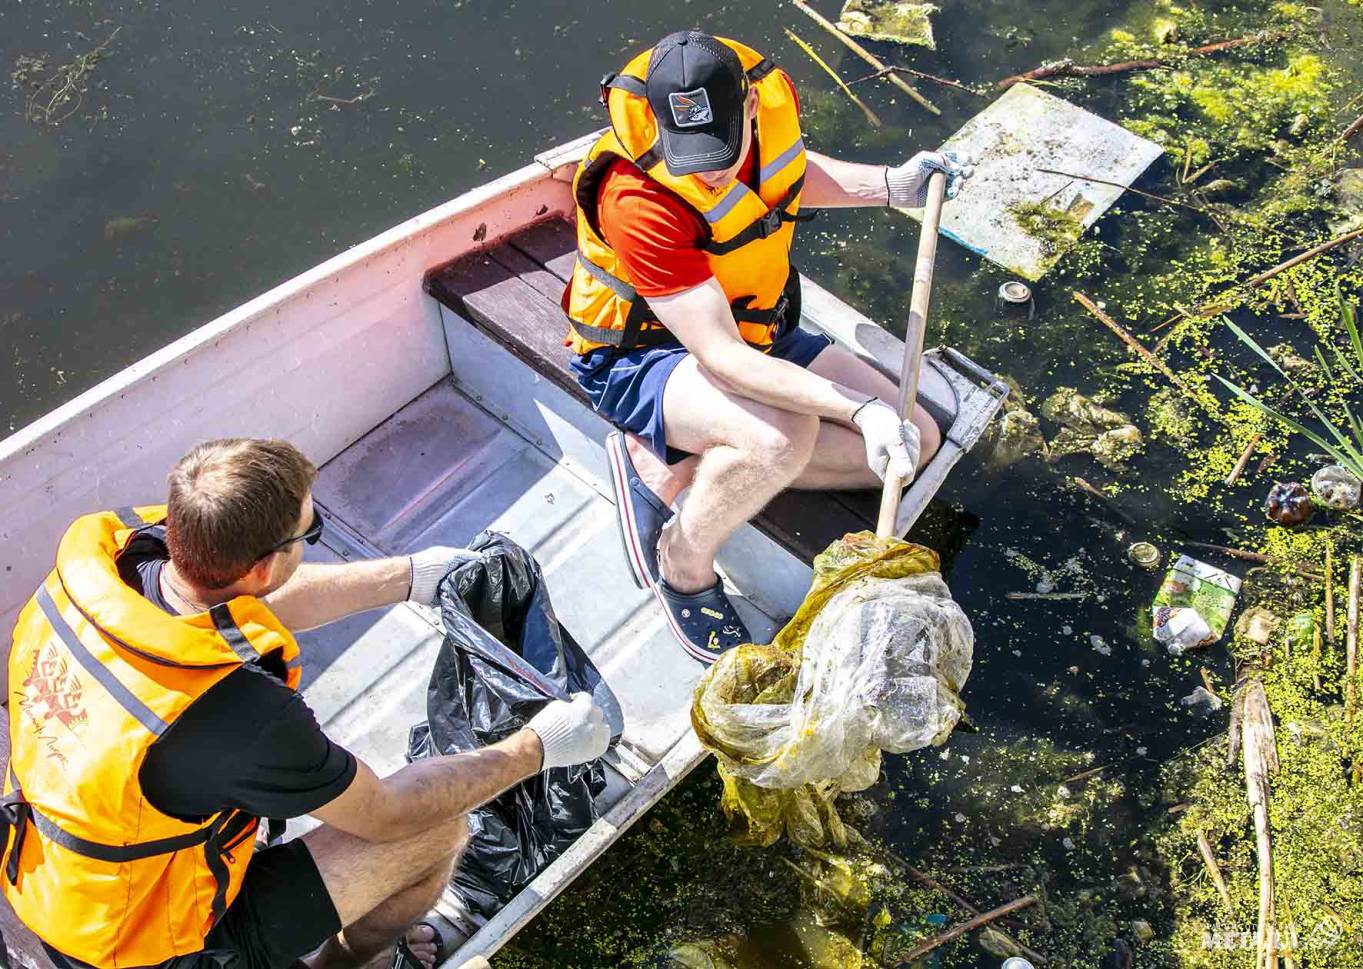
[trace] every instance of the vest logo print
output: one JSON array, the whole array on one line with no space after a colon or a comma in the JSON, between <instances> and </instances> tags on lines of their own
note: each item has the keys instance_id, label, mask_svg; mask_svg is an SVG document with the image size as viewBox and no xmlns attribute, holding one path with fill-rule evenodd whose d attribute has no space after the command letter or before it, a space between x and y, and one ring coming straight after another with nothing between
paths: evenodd
<instances>
[{"instance_id":1,"label":"vest logo print","mask_svg":"<svg viewBox=\"0 0 1363 969\"><path fill-rule=\"evenodd\" d=\"M21 708L31 723L35 736L42 740L49 756L65 764L66 759L57 747L57 738L47 731L51 721L55 721L69 731L83 725L89 720L82 701L83 689L81 682L69 669L65 658L61 656L52 644L48 643L34 658L32 670L22 684L23 696Z\"/></svg>"},{"instance_id":2,"label":"vest logo print","mask_svg":"<svg viewBox=\"0 0 1363 969\"><path fill-rule=\"evenodd\" d=\"M675 123L681 127L692 127L708 124L713 121L713 112L706 92L703 88L688 92L678 92L669 94L669 103Z\"/></svg>"}]
</instances>

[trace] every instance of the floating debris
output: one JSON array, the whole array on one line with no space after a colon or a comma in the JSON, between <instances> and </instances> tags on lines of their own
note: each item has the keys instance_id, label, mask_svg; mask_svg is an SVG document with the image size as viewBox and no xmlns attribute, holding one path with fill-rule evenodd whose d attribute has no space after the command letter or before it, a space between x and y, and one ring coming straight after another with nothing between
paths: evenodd
<instances>
[{"instance_id":1,"label":"floating debris","mask_svg":"<svg viewBox=\"0 0 1363 969\"><path fill-rule=\"evenodd\" d=\"M1307 523L1314 515L1315 507L1310 494L1306 487L1299 482L1276 482L1270 490L1265 502L1264 511L1269 520L1285 527L1295 527Z\"/></svg>"},{"instance_id":2,"label":"floating debris","mask_svg":"<svg viewBox=\"0 0 1363 969\"><path fill-rule=\"evenodd\" d=\"M1009 394L1004 402L1002 415L987 428L985 434L985 444L990 448L988 452L991 465L996 468L1005 468L1031 456L1047 456L1048 450L1037 416L1027 407L1028 400L1026 395L1014 379L1005 375L1002 379L1009 385Z\"/></svg>"},{"instance_id":3,"label":"floating debris","mask_svg":"<svg viewBox=\"0 0 1363 969\"><path fill-rule=\"evenodd\" d=\"M1333 510L1349 510L1357 508L1360 503L1360 495L1363 490L1363 482L1347 469L1339 465L1329 465L1320 469L1312 476L1310 484L1312 496L1320 506Z\"/></svg>"},{"instance_id":4,"label":"floating debris","mask_svg":"<svg viewBox=\"0 0 1363 969\"><path fill-rule=\"evenodd\" d=\"M106 241L112 241L123 237L140 233L154 226L158 220L154 215L120 217L108 220L104 225L103 234Z\"/></svg>"},{"instance_id":5,"label":"floating debris","mask_svg":"<svg viewBox=\"0 0 1363 969\"><path fill-rule=\"evenodd\" d=\"M1127 415L1104 407L1070 387L1060 387L1041 406L1041 416L1062 426L1050 445L1052 459L1089 451L1105 467L1116 471L1143 448L1143 436Z\"/></svg>"},{"instance_id":6,"label":"floating debris","mask_svg":"<svg viewBox=\"0 0 1363 969\"><path fill-rule=\"evenodd\" d=\"M1127 548L1127 557L1129 561L1141 567L1152 571L1158 567L1162 557L1160 550L1151 543L1142 541L1134 543Z\"/></svg>"},{"instance_id":7,"label":"floating debris","mask_svg":"<svg viewBox=\"0 0 1363 969\"><path fill-rule=\"evenodd\" d=\"M1281 619L1262 606L1255 606L1242 613L1235 624L1234 631L1236 638L1246 640L1260 646L1267 646L1282 625Z\"/></svg>"},{"instance_id":8,"label":"floating debris","mask_svg":"<svg viewBox=\"0 0 1363 969\"><path fill-rule=\"evenodd\" d=\"M848 34L872 40L890 42L936 49L931 17L939 8L931 3L897 2L890 0L846 0L836 27Z\"/></svg>"},{"instance_id":9,"label":"floating debris","mask_svg":"<svg viewBox=\"0 0 1363 969\"><path fill-rule=\"evenodd\" d=\"M118 26L107 39L89 52L79 55L71 62L49 70L47 58L27 56L19 58L11 77L15 84L32 88L25 110L26 119L33 123L48 126L56 126L78 112L88 89L89 78L98 64L108 56L107 50L122 29Z\"/></svg>"},{"instance_id":10,"label":"floating debris","mask_svg":"<svg viewBox=\"0 0 1363 969\"><path fill-rule=\"evenodd\" d=\"M996 298L996 308L1001 315L1031 318L1035 315L1035 304L1031 289L1025 283L1014 280L1009 280L1000 285Z\"/></svg>"},{"instance_id":11,"label":"floating debris","mask_svg":"<svg viewBox=\"0 0 1363 969\"><path fill-rule=\"evenodd\" d=\"M1171 654L1179 655L1191 648L1216 642L1224 633L1241 587L1241 581L1237 576L1182 554L1167 574L1152 604L1152 628L1155 639L1163 643Z\"/></svg>"}]
</instances>

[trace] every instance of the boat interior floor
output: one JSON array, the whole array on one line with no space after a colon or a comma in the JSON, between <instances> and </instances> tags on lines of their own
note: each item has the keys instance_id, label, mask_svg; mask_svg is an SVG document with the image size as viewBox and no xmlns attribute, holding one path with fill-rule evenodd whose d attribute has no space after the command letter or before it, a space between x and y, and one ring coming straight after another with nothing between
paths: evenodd
<instances>
[{"instance_id":1,"label":"boat interior floor","mask_svg":"<svg viewBox=\"0 0 1363 969\"><path fill-rule=\"evenodd\" d=\"M530 551L541 565L558 618L588 652L621 703L628 728L612 761L612 784L602 796L603 810L667 752L689 726L689 692L703 669L675 642L651 593L635 588L616 535L615 511L607 497L446 380L434 386L322 467L314 493L328 526L313 556L336 561L405 553L434 545L465 546L485 528L504 533ZM303 634L304 694L327 733L369 763L382 776L403 765L409 727L425 719L427 683L443 636L435 611L408 606L367 614ZM741 599L746 620L763 635L774 629L777 620Z\"/></svg>"}]
</instances>

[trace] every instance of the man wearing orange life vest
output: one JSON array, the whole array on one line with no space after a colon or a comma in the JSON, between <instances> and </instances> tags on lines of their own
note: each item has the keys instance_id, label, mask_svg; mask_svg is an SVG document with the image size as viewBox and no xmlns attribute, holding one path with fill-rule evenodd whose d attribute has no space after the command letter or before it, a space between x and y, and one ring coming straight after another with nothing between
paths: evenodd
<instances>
[{"instance_id":1,"label":"man wearing orange life vest","mask_svg":"<svg viewBox=\"0 0 1363 969\"><path fill-rule=\"evenodd\" d=\"M405 600L434 605L443 575L466 553L441 546L398 558L339 565L301 564L303 543L316 543L323 527L310 495L316 468L288 442L236 439L200 444L170 474L168 505L121 509L78 518L61 540L56 566L18 617L9 664L11 758L0 815L6 827L0 891L59 966L284 969L312 951L311 969L358 967L404 936L412 955L429 967L439 954L432 923L418 923L445 887L467 834L464 815L539 770L595 759L605 752L610 732L587 694L547 704L522 731L484 750L416 762L383 779L325 736L297 691L303 661L292 632ZM254 850L261 819L306 815L325 823L297 840Z\"/></svg>"},{"instance_id":2,"label":"man wearing orange life vest","mask_svg":"<svg viewBox=\"0 0 1363 969\"><path fill-rule=\"evenodd\" d=\"M621 428L606 441L621 531L637 583L653 588L682 647L705 663L750 637L713 570L715 553L726 538L784 488L857 489L877 487L891 461L910 474L939 447L939 430L921 407L903 423L891 405L897 387L879 372L825 338L799 328L799 277L790 260L794 229L801 207L922 206L932 170L946 171L950 198L971 169L956 158L923 151L896 168L842 162L804 149L797 98L791 80L762 55L737 42L693 31L672 34L602 81L611 127L590 149L575 178L578 260L564 298L575 374L599 412ZM689 496L674 517L671 502L689 485Z\"/></svg>"}]
</instances>

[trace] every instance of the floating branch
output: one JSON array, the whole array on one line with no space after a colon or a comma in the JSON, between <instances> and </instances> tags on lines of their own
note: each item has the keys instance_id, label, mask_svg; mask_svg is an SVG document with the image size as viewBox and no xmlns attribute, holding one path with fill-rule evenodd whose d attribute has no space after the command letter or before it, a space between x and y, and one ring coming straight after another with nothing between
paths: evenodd
<instances>
[{"instance_id":1,"label":"floating branch","mask_svg":"<svg viewBox=\"0 0 1363 969\"><path fill-rule=\"evenodd\" d=\"M1335 644L1335 611L1333 581L1334 576L1333 565L1333 542L1327 538L1324 569L1325 577L1325 606L1326 636L1332 648Z\"/></svg>"},{"instance_id":2,"label":"floating branch","mask_svg":"<svg viewBox=\"0 0 1363 969\"><path fill-rule=\"evenodd\" d=\"M1006 599L1018 601L1025 600L1081 600L1088 598L1088 593L1082 592L1052 592L1048 593L1032 592L1006 592Z\"/></svg>"},{"instance_id":3,"label":"floating branch","mask_svg":"<svg viewBox=\"0 0 1363 969\"><path fill-rule=\"evenodd\" d=\"M1129 333L1084 294L1076 290L1072 294L1073 298L1116 335L1134 352L1144 361L1170 380L1176 387L1219 421L1221 417L1218 411L1190 387L1170 368L1147 348L1134 339Z\"/></svg>"},{"instance_id":4,"label":"floating branch","mask_svg":"<svg viewBox=\"0 0 1363 969\"><path fill-rule=\"evenodd\" d=\"M898 88L931 113L940 116L940 110L930 101L896 74L887 70L886 65L859 43L842 32L833 24L802 0L791 0L794 5L865 61L871 67L876 71L885 72L885 79Z\"/></svg>"},{"instance_id":5,"label":"floating branch","mask_svg":"<svg viewBox=\"0 0 1363 969\"><path fill-rule=\"evenodd\" d=\"M1270 778L1279 768L1271 711L1261 682L1253 679L1244 689L1245 696L1242 720L1242 748L1247 800L1253 812L1259 873L1260 900L1256 949L1256 969L1269 969L1277 966L1275 894L1271 836L1269 822Z\"/></svg>"},{"instance_id":6,"label":"floating branch","mask_svg":"<svg viewBox=\"0 0 1363 969\"><path fill-rule=\"evenodd\" d=\"M1363 557L1355 553L1351 558L1350 576L1349 580L1346 634L1345 712L1346 720L1351 720L1355 712L1358 651L1359 597L1360 591L1360 569L1363 564Z\"/></svg>"},{"instance_id":7,"label":"floating branch","mask_svg":"<svg viewBox=\"0 0 1363 969\"><path fill-rule=\"evenodd\" d=\"M105 41L87 53L77 56L74 61L58 68L32 92L26 107L26 117L28 121L55 126L75 114L82 104L88 78L104 55L105 51L121 31L121 26L116 28Z\"/></svg>"},{"instance_id":8,"label":"floating branch","mask_svg":"<svg viewBox=\"0 0 1363 969\"><path fill-rule=\"evenodd\" d=\"M876 127L882 127L882 121L850 88L830 65L825 62L811 46L799 37L787 27L784 33L821 68L829 75L847 96L865 115L869 123Z\"/></svg>"},{"instance_id":9,"label":"floating branch","mask_svg":"<svg viewBox=\"0 0 1363 969\"><path fill-rule=\"evenodd\" d=\"M1036 896L1026 896L1012 902L976 916L920 943L899 959L898 966L906 967L922 956L972 931L1011 913L1036 903Z\"/></svg>"},{"instance_id":10,"label":"floating branch","mask_svg":"<svg viewBox=\"0 0 1363 969\"><path fill-rule=\"evenodd\" d=\"M1034 170L1044 173L1115 187L1152 200L1175 207L1184 208L1217 221L1213 215L1204 207L1195 206L1179 200L1141 190L1125 184L1091 176L1078 174L1041 167ZM1221 227L1218 221L1217 226Z\"/></svg>"},{"instance_id":11,"label":"floating branch","mask_svg":"<svg viewBox=\"0 0 1363 969\"><path fill-rule=\"evenodd\" d=\"M896 65L890 65L849 82L851 86L872 80L881 79L893 73L903 73L920 79L929 81L970 94L977 97L987 97L986 93L951 79L910 68Z\"/></svg>"},{"instance_id":12,"label":"floating branch","mask_svg":"<svg viewBox=\"0 0 1363 969\"><path fill-rule=\"evenodd\" d=\"M1237 481L1247 465L1255 448L1262 438L1262 433L1255 433L1246 445L1232 470L1225 480L1225 486L1231 486Z\"/></svg>"},{"instance_id":13,"label":"floating branch","mask_svg":"<svg viewBox=\"0 0 1363 969\"><path fill-rule=\"evenodd\" d=\"M321 94L314 91L310 95L313 99L337 105L351 105L363 102L373 96L375 92L372 86L357 96L350 98L342 98Z\"/></svg>"},{"instance_id":14,"label":"floating branch","mask_svg":"<svg viewBox=\"0 0 1363 969\"><path fill-rule=\"evenodd\" d=\"M1242 283L1225 290L1220 296L1204 302L1197 307L1190 313L1180 313L1153 328L1150 332L1155 332L1183 318L1193 316L1206 318L1224 312L1229 308L1225 300L1236 292L1252 290L1283 272L1358 238L1363 238L1363 228L1353 230L1305 251Z\"/></svg>"},{"instance_id":15,"label":"floating branch","mask_svg":"<svg viewBox=\"0 0 1363 969\"><path fill-rule=\"evenodd\" d=\"M1219 895L1228 914L1233 915L1234 910L1230 893L1209 841L1205 833L1199 830L1197 834L1197 843L1205 868Z\"/></svg>"},{"instance_id":16,"label":"floating branch","mask_svg":"<svg viewBox=\"0 0 1363 969\"><path fill-rule=\"evenodd\" d=\"M972 915L979 916L982 911L967 899L953 891L926 873L905 862L904 866L910 876L928 888L939 892L950 899L961 908ZM1000 933L1034 964L1044 964L1047 960L1043 955L1025 946L1005 933Z\"/></svg>"},{"instance_id":17,"label":"floating branch","mask_svg":"<svg viewBox=\"0 0 1363 969\"><path fill-rule=\"evenodd\" d=\"M1323 577L1319 574L1277 561L1262 553L1232 548L1205 542L1186 540L1182 544L1188 546L1218 552L1228 556L1252 562L1284 568L1306 578L1320 581Z\"/></svg>"},{"instance_id":18,"label":"floating branch","mask_svg":"<svg viewBox=\"0 0 1363 969\"><path fill-rule=\"evenodd\" d=\"M1249 45L1277 42L1292 36L1292 31L1275 31L1260 33L1221 41L1186 50L1174 56L1136 60L1100 65L1077 65L1067 59L1046 64L1027 72L1005 78L996 84L999 89L1006 89L1020 82L1070 76L1084 77L1109 75L1128 72L1159 69L1177 64L1185 57L1209 56Z\"/></svg>"},{"instance_id":19,"label":"floating branch","mask_svg":"<svg viewBox=\"0 0 1363 969\"><path fill-rule=\"evenodd\" d=\"M1341 144L1346 143L1361 131L1363 131L1363 115L1360 115L1339 135L1337 141Z\"/></svg>"}]
</instances>

